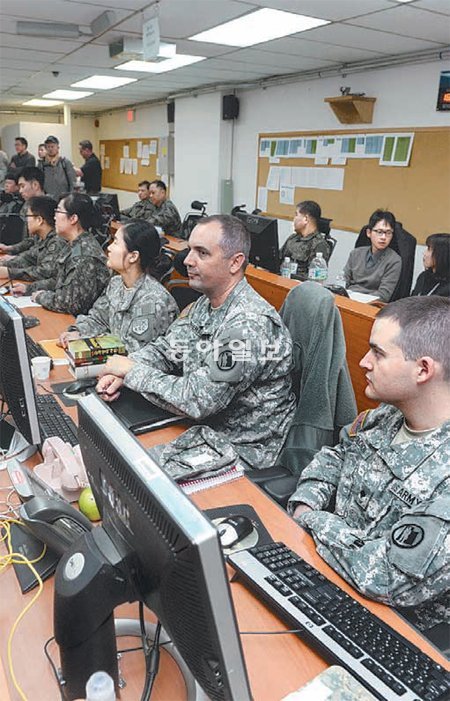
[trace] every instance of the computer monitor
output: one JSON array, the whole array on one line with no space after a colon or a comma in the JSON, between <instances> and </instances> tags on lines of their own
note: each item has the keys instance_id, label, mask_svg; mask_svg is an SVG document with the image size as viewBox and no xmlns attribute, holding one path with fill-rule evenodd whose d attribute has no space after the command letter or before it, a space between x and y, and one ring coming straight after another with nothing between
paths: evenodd
<instances>
[{"instance_id":1,"label":"computer monitor","mask_svg":"<svg viewBox=\"0 0 450 701\"><path fill-rule=\"evenodd\" d=\"M236 217L241 220L251 237L250 262L256 266L261 267L271 272L278 274L280 269L278 232L277 219L241 212L236 212Z\"/></svg>"},{"instance_id":2,"label":"computer monitor","mask_svg":"<svg viewBox=\"0 0 450 701\"><path fill-rule=\"evenodd\" d=\"M40 433L34 388L26 342L26 338L22 316L4 297L0 297L0 394L8 406L9 411L18 430L30 444L37 446L40 442Z\"/></svg>"},{"instance_id":3,"label":"computer monitor","mask_svg":"<svg viewBox=\"0 0 450 701\"><path fill-rule=\"evenodd\" d=\"M103 520L102 525L85 534L61 560L56 573L54 615L56 640L59 645L65 693L68 699L83 696L86 680L95 670L104 669L118 682L113 608L124 601L141 601L157 615L196 680L211 700L249 701L251 697L233 607L217 530L117 419L111 410L98 396L90 394L79 401L79 437L81 450L91 486Z\"/></svg>"},{"instance_id":4,"label":"computer monitor","mask_svg":"<svg viewBox=\"0 0 450 701\"><path fill-rule=\"evenodd\" d=\"M92 200L102 211L105 207L111 210L112 217L117 220L120 219L120 211L119 206L118 197L116 193L103 193L91 197Z\"/></svg>"}]
</instances>

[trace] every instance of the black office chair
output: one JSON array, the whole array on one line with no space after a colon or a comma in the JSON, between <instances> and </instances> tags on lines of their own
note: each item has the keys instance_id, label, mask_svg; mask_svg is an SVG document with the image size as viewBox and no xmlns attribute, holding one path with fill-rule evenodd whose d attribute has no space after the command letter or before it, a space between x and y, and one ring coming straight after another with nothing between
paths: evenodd
<instances>
[{"instance_id":1,"label":"black office chair","mask_svg":"<svg viewBox=\"0 0 450 701\"><path fill-rule=\"evenodd\" d=\"M191 207L193 211L188 212L183 219L181 233L181 238L188 240L190 235L192 231L202 218L207 216L206 212L206 208L207 202L203 202L195 200L191 202Z\"/></svg>"},{"instance_id":2,"label":"black office chair","mask_svg":"<svg viewBox=\"0 0 450 701\"><path fill-rule=\"evenodd\" d=\"M411 289L414 271L415 253L417 242L414 236L405 230L404 230L401 222L396 221L395 230L395 234L389 245L392 249L400 255L402 262L401 274L396 287L391 297L390 301L394 301L409 296ZM355 248L369 245L369 240L366 233L369 226L365 225L361 230L355 244Z\"/></svg>"},{"instance_id":3,"label":"black office chair","mask_svg":"<svg viewBox=\"0 0 450 701\"><path fill-rule=\"evenodd\" d=\"M295 489L299 475L323 445L333 446L337 443L341 428L352 421L358 413L346 359L346 349L341 316L331 293L316 283L308 281L290 291L281 309L280 314L291 334L294 344L294 355L293 388L298 400L296 411L275 467L264 470L248 470L246 475L282 506L286 506L288 499ZM322 380L318 384L318 374Z\"/></svg>"},{"instance_id":4,"label":"black office chair","mask_svg":"<svg viewBox=\"0 0 450 701\"><path fill-rule=\"evenodd\" d=\"M23 240L25 229L24 221L18 213L12 213L0 214L0 243L7 245L14 245Z\"/></svg>"},{"instance_id":5,"label":"black office chair","mask_svg":"<svg viewBox=\"0 0 450 701\"><path fill-rule=\"evenodd\" d=\"M330 259L332 255L337 244L337 240L331 236L331 225L332 219L324 217L320 217L318 221L318 231L323 234L324 234L330 251Z\"/></svg>"}]
</instances>

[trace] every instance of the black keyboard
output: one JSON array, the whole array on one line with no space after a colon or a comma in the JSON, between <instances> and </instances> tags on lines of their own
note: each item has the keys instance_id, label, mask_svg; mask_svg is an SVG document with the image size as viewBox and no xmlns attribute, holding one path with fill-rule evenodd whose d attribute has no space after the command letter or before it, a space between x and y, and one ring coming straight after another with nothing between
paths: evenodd
<instances>
[{"instance_id":1,"label":"black keyboard","mask_svg":"<svg viewBox=\"0 0 450 701\"><path fill-rule=\"evenodd\" d=\"M47 438L56 436L61 438L64 442L68 442L72 446L79 444L77 433L77 426L73 421L63 410L53 395L47 395L36 395L38 418L42 442Z\"/></svg>"},{"instance_id":2,"label":"black keyboard","mask_svg":"<svg viewBox=\"0 0 450 701\"><path fill-rule=\"evenodd\" d=\"M44 356L49 356L48 352L37 342L33 339L26 333L26 344L28 353L30 360L35 357Z\"/></svg>"},{"instance_id":3,"label":"black keyboard","mask_svg":"<svg viewBox=\"0 0 450 701\"><path fill-rule=\"evenodd\" d=\"M248 587L253 590L293 629L302 629L300 636L326 659L344 667L382 701L445 701L450 700L450 674L426 655L306 562L282 543L273 544L251 548L229 556L228 560Z\"/></svg>"}]
</instances>

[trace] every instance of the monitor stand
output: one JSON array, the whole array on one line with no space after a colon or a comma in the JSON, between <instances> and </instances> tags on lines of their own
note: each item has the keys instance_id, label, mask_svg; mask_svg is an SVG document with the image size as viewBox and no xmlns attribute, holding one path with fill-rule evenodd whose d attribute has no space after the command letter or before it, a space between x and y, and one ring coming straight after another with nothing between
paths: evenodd
<instances>
[{"instance_id":1,"label":"monitor stand","mask_svg":"<svg viewBox=\"0 0 450 701\"><path fill-rule=\"evenodd\" d=\"M37 452L37 447L28 443L21 433L5 418L0 421L0 454L5 463L0 462L0 470L5 467L8 460L14 458L22 463Z\"/></svg>"}]
</instances>

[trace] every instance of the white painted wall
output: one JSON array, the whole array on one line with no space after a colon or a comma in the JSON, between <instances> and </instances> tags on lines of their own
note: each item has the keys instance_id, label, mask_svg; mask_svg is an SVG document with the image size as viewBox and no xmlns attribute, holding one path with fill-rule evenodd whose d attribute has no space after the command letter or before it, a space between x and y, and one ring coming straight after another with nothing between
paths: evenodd
<instances>
[{"instance_id":1,"label":"white painted wall","mask_svg":"<svg viewBox=\"0 0 450 701\"><path fill-rule=\"evenodd\" d=\"M28 149L33 155L37 156L38 145L43 142L50 135L56 136L60 142L60 153L70 159L72 154L71 143L72 139L70 127L62 124L50 123L19 122L7 125L2 128L2 142L4 150L11 155L15 155L14 143L15 137L22 136L26 138L28 142Z\"/></svg>"}]
</instances>

